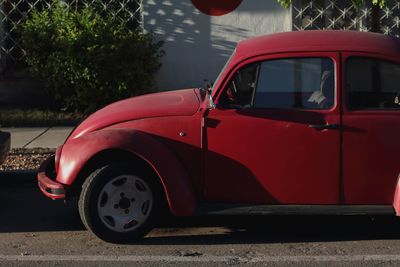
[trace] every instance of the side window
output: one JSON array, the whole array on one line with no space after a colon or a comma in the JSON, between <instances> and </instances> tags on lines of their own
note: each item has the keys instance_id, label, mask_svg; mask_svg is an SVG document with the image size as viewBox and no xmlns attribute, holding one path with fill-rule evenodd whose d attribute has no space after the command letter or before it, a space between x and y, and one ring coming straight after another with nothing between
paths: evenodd
<instances>
[{"instance_id":1,"label":"side window","mask_svg":"<svg viewBox=\"0 0 400 267\"><path fill-rule=\"evenodd\" d=\"M396 64L391 62L376 59L360 57L350 57L346 63L346 94L347 104L350 109L400 109L400 64Z\"/></svg>"},{"instance_id":2,"label":"side window","mask_svg":"<svg viewBox=\"0 0 400 267\"><path fill-rule=\"evenodd\" d=\"M236 109L247 108L251 107L254 91L256 85L257 75L259 67L259 64L252 64L247 66L246 66L236 72L226 88L225 89L221 101L221 107L226 108L231 108Z\"/></svg>"},{"instance_id":3,"label":"side window","mask_svg":"<svg viewBox=\"0 0 400 267\"><path fill-rule=\"evenodd\" d=\"M331 59L327 58L290 58L288 59L281 59L262 62L260 66L259 76L253 106L256 108L275 108L288 109L292 108L301 109L327 109L333 107L334 103L334 65Z\"/></svg>"}]
</instances>

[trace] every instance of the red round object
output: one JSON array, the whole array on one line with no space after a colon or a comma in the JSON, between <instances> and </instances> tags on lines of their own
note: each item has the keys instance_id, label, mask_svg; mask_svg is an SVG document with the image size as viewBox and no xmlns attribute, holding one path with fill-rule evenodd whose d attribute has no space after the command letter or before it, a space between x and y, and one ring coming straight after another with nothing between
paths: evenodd
<instances>
[{"instance_id":1,"label":"red round object","mask_svg":"<svg viewBox=\"0 0 400 267\"><path fill-rule=\"evenodd\" d=\"M194 6L202 12L208 15L215 16L219 16L227 14L233 11L241 4L242 0L191 0Z\"/></svg>"}]
</instances>

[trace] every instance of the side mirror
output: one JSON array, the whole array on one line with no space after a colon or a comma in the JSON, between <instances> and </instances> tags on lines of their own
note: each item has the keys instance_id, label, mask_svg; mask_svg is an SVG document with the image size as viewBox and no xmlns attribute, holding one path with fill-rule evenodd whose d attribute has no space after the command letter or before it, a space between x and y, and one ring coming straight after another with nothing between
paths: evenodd
<instances>
[{"instance_id":1,"label":"side mirror","mask_svg":"<svg viewBox=\"0 0 400 267\"><path fill-rule=\"evenodd\" d=\"M204 88L208 91L211 90L213 86L213 82L210 82L206 79L203 80L205 85L204 84Z\"/></svg>"},{"instance_id":2,"label":"side mirror","mask_svg":"<svg viewBox=\"0 0 400 267\"><path fill-rule=\"evenodd\" d=\"M208 109L211 110L209 109L214 109L216 108L216 104L214 102L212 98L212 91L213 83L210 82L206 79L202 80L204 81L205 85L204 87L207 93L207 95L209 102Z\"/></svg>"},{"instance_id":3,"label":"side mirror","mask_svg":"<svg viewBox=\"0 0 400 267\"><path fill-rule=\"evenodd\" d=\"M208 94L209 102L208 109L215 109L216 107L216 105L212 98L211 90L212 89L208 90Z\"/></svg>"}]
</instances>

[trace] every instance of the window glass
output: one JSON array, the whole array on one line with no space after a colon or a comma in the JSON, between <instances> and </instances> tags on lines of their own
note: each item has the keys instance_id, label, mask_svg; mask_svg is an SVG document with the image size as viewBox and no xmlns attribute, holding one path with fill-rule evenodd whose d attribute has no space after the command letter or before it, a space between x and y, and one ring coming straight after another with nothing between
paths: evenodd
<instances>
[{"instance_id":1,"label":"window glass","mask_svg":"<svg viewBox=\"0 0 400 267\"><path fill-rule=\"evenodd\" d=\"M255 87L256 83L259 64L252 64L244 67L236 72L233 77L229 83L222 96L221 103L222 108L235 108L233 109L247 108L251 107Z\"/></svg>"},{"instance_id":2,"label":"window glass","mask_svg":"<svg viewBox=\"0 0 400 267\"><path fill-rule=\"evenodd\" d=\"M400 109L400 65L382 60L359 57L353 57L348 59L346 65L346 96L348 108L357 109Z\"/></svg>"},{"instance_id":3,"label":"window glass","mask_svg":"<svg viewBox=\"0 0 400 267\"><path fill-rule=\"evenodd\" d=\"M258 77L259 76L254 102L254 108L279 108L288 109L292 108L313 109L320 109L331 108L334 103L334 66L332 60L327 58L293 58L289 59L282 59L266 61L261 63Z\"/></svg>"}]
</instances>

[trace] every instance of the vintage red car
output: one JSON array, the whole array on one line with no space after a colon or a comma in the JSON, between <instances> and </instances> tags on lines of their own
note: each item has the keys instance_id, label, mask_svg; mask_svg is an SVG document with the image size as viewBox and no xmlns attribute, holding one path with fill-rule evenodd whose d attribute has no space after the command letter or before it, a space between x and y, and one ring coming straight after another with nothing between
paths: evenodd
<instances>
[{"instance_id":1,"label":"vintage red car","mask_svg":"<svg viewBox=\"0 0 400 267\"><path fill-rule=\"evenodd\" d=\"M39 187L45 195L53 199L79 197L79 211L85 226L100 238L113 242L124 242L144 236L157 222L164 207L177 216L193 216L199 214L255 213L264 214L400 214L400 163L397 155L400 151L400 39L379 34L344 31L306 31L274 34L240 42L212 88L179 90L141 96L114 103L93 114L77 127L62 146L57 149L55 157L44 162L38 174Z\"/></svg>"}]
</instances>

